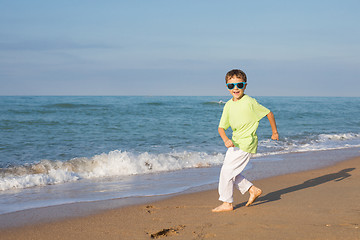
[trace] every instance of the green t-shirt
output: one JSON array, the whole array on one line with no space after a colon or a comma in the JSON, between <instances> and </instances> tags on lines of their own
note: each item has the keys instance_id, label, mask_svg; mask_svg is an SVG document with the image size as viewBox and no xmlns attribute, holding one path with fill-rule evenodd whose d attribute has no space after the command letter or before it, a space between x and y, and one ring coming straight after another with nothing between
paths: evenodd
<instances>
[{"instance_id":1,"label":"green t-shirt","mask_svg":"<svg viewBox=\"0 0 360 240\"><path fill-rule=\"evenodd\" d=\"M231 99L225 104L219 125L220 128L227 129L231 127L233 132L232 136L232 140L235 146L246 152L252 153L256 153L257 149L258 142L258 138L256 134L256 131L259 125L259 121L271 111L258 103L254 98L244 95L240 100L234 101Z\"/></svg>"}]
</instances>

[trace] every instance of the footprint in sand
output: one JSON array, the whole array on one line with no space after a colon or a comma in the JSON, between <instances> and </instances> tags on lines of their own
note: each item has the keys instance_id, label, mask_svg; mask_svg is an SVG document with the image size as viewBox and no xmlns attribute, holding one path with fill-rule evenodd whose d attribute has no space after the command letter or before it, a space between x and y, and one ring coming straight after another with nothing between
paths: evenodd
<instances>
[{"instance_id":1,"label":"footprint in sand","mask_svg":"<svg viewBox=\"0 0 360 240\"><path fill-rule=\"evenodd\" d=\"M186 227L183 225L178 225L180 226L170 228L162 229L162 230L155 233L151 234L150 235L151 238L156 239L163 237L165 237L173 235L178 234L180 230L182 230Z\"/></svg>"},{"instance_id":2,"label":"footprint in sand","mask_svg":"<svg viewBox=\"0 0 360 240\"><path fill-rule=\"evenodd\" d=\"M153 211L153 209L157 209L155 207L151 205L147 205L145 208L147 213L150 213L150 215Z\"/></svg>"}]
</instances>

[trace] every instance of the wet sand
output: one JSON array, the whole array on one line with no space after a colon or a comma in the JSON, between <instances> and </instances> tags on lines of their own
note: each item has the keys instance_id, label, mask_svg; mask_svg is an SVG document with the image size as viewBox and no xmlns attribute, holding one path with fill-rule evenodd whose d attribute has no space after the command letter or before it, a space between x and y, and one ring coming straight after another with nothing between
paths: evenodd
<instances>
[{"instance_id":1,"label":"wet sand","mask_svg":"<svg viewBox=\"0 0 360 240\"><path fill-rule=\"evenodd\" d=\"M325 168L289 174L254 181L254 184L263 190L263 194L251 207L245 207L249 194L242 195L235 190L234 202L235 208L232 212L212 213L211 209L219 205L217 189L212 190L176 196L171 198L154 202L110 210L88 216L72 218L67 218L46 223L37 223L15 228L9 228L0 230L1 239L127 239L292 239L360 239L360 159L359 157Z\"/></svg>"}]
</instances>

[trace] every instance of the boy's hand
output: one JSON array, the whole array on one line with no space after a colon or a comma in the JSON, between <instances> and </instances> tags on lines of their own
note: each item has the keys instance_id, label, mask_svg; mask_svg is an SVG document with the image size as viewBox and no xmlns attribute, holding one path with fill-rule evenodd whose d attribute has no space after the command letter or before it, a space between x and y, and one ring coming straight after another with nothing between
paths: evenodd
<instances>
[{"instance_id":1,"label":"boy's hand","mask_svg":"<svg viewBox=\"0 0 360 240\"><path fill-rule=\"evenodd\" d=\"M271 137L272 140L279 140L279 135L276 131L276 133L273 133Z\"/></svg>"},{"instance_id":2,"label":"boy's hand","mask_svg":"<svg viewBox=\"0 0 360 240\"><path fill-rule=\"evenodd\" d=\"M224 145L228 148L233 147L235 147L233 143L230 139L227 139L224 143L226 144Z\"/></svg>"}]
</instances>

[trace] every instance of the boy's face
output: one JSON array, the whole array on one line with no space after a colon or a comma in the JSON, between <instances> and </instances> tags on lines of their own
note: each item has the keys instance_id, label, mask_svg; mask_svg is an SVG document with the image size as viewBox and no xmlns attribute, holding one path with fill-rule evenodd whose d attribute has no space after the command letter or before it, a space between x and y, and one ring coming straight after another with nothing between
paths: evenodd
<instances>
[{"instance_id":1,"label":"boy's face","mask_svg":"<svg viewBox=\"0 0 360 240\"><path fill-rule=\"evenodd\" d=\"M239 100L243 97L245 89L246 89L247 84L245 84L243 89L239 89L237 85L235 84L235 87L232 89L228 89L228 90L233 97L234 102L235 101ZM234 76L235 77L230 78L227 82L227 84L233 83L238 83L242 82L246 83L243 80Z\"/></svg>"}]
</instances>

